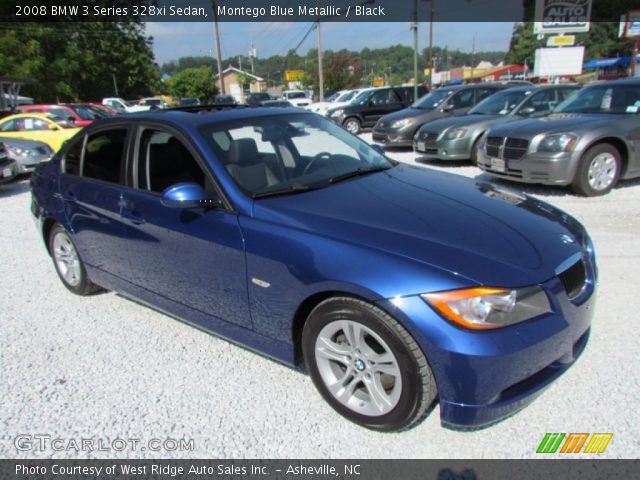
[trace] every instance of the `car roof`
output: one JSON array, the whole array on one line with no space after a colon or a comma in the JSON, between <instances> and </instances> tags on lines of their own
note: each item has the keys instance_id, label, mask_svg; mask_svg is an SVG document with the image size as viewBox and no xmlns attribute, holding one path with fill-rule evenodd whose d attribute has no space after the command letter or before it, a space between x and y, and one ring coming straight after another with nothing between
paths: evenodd
<instances>
[{"instance_id":1,"label":"car roof","mask_svg":"<svg viewBox=\"0 0 640 480\"><path fill-rule=\"evenodd\" d=\"M183 126L187 125L195 128L213 123L277 115L288 115L295 114L312 115L316 114L295 108L282 108L281 110L259 109L247 107L243 105L239 106L210 105L210 106L179 108L129 114L122 116L112 117L98 120L91 125L105 125L109 123L135 122L160 122L176 126Z\"/></svg>"},{"instance_id":2,"label":"car roof","mask_svg":"<svg viewBox=\"0 0 640 480\"><path fill-rule=\"evenodd\" d=\"M19 118L39 118L51 121L55 121L47 114L37 112L33 112L31 113L21 113L8 116L1 119L0 121L4 122L8 119Z\"/></svg>"},{"instance_id":3,"label":"car roof","mask_svg":"<svg viewBox=\"0 0 640 480\"><path fill-rule=\"evenodd\" d=\"M624 78L622 79L610 80L601 82L593 83L594 84L585 85L585 88L606 85L629 85L640 86L640 78Z\"/></svg>"}]
</instances>

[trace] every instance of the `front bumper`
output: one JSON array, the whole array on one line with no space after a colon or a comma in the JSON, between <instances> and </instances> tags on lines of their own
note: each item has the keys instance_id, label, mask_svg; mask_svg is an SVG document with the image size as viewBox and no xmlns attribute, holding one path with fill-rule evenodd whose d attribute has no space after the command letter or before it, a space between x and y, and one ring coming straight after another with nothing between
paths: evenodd
<instances>
[{"instance_id":1,"label":"front bumper","mask_svg":"<svg viewBox=\"0 0 640 480\"><path fill-rule=\"evenodd\" d=\"M403 129L382 128L376 125L372 131L372 140L375 142L384 144L393 147L412 147L412 142L413 134L415 130L415 126L411 126Z\"/></svg>"},{"instance_id":2,"label":"front bumper","mask_svg":"<svg viewBox=\"0 0 640 480\"><path fill-rule=\"evenodd\" d=\"M5 157L4 159L0 159L0 184L8 183L13 180L17 176L18 172L18 167L15 161Z\"/></svg>"},{"instance_id":3,"label":"front bumper","mask_svg":"<svg viewBox=\"0 0 640 480\"><path fill-rule=\"evenodd\" d=\"M549 298L552 312L512 326L489 331L471 331L460 328L443 319L420 297L408 297L378 302L380 306L401 320L422 348L433 371L439 391L441 423L447 426L479 427L494 423L515 413L533 401L539 393L571 366L584 350L588 339L594 310L595 288L595 263L586 259L587 279L584 292L570 301L558 276L542 284Z\"/></svg>"},{"instance_id":4,"label":"front bumper","mask_svg":"<svg viewBox=\"0 0 640 480\"><path fill-rule=\"evenodd\" d=\"M414 151L421 154L423 158L441 160L466 160L470 159L471 153L471 138L462 138L451 140L428 140L414 139L413 144Z\"/></svg>"},{"instance_id":5,"label":"front bumper","mask_svg":"<svg viewBox=\"0 0 640 480\"><path fill-rule=\"evenodd\" d=\"M504 170L501 164L497 169L494 157L489 156L481 145L478 152L478 167L488 174L495 177L524 183L565 186L570 184L574 179L578 165L581 152L555 153L528 152L521 159L505 160Z\"/></svg>"}]
</instances>

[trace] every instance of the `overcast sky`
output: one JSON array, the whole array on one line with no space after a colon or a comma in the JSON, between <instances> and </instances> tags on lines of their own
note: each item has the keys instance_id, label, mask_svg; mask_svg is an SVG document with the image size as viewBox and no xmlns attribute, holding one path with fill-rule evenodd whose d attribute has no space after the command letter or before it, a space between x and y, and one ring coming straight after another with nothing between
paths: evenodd
<instances>
[{"instance_id":1,"label":"overcast sky","mask_svg":"<svg viewBox=\"0 0 640 480\"><path fill-rule=\"evenodd\" d=\"M253 40L259 58L285 54L299 43L312 24L300 23L220 22L222 58L243 54L247 55ZM324 49L338 50L344 48L357 51L365 47L380 48L398 44L413 45L413 37L408 23L359 23L335 22L322 24L322 40ZM154 53L159 64L185 56L213 55L214 47L213 23L178 23L174 22L154 23L146 23L147 33L154 37ZM508 51L513 22L485 23L473 23L469 22L453 23L435 22L434 27L434 45L471 52L474 34L476 38L476 51ZM419 23L419 50L428 46L429 23ZM314 30L300 46L298 52L303 55L311 48L316 48L317 36Z\"/></svg>"}]
</instances>

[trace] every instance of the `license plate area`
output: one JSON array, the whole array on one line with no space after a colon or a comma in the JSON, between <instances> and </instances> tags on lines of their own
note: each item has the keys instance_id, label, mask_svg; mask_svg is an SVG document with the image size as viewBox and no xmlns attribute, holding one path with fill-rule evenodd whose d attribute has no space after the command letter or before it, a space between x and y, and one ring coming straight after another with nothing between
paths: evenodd
<instances>
[{"instance_id":1,"label":"license plate area","mask_svg":"<svg viewBox=\"0 0 640 480\"><path fill-rule=\"evenodd\" d=\"M497 158L491 158L490 163L490 168L495 171L501 172L505 172L506 170L506 164L505 160Z\"/></svg>"},{"instance_id":2,"label":"license plate area","mask_svg":"<svg viewBox=\"0 0 640 480\"><path fill-rule=\"evenodd\" d=\"M426 143L424 142L417 142L417 149L420 151L425 151L426 149Z\"/></svg>"}]
</instances>

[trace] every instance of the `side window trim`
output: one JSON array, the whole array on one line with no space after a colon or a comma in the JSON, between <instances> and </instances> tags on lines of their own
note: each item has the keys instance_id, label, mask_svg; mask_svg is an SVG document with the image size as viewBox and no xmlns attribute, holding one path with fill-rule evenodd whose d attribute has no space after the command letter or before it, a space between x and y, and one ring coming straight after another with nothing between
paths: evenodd
<instances>
[{"instance_id":1,"label":"side window trim","mask_svg":"<svg viewBox=\"0 0 640 480\"><path fill-rule=\"evenodd\" d=\"M76 144L76 142L71 143L65 150L62 159L61 166L61 170L64 174L77 176L82 178L82 172L84 160L84 155L87 137L86 133L83 133L81 143L82 145L80 151L80 158L78 166L78 174L76 175L68 172L66 160L67 160L67 156L70 151Z\"/></svg>"},{"instance_id":2,"label":"side window trim","mask_svg":"<svg viewBox=\"0 0 640 480\"><path fill-rule=\"evenodd\" d=\"M139 165L140 142L144 131L149 129L169 133L177 138L191 154L198 166L203 172L206 178L208 179L223 203L225 211L232 213L236 211L226 193L222 188L217 178L206 163L199 151L195 149L181 132L164 124L157 124L150 122L145 122L137 125L131 134L132 138L131 151L131 164L130 169L131 181L129 187L133 190L155 196L160 197L160 194L140 187L140 180L138 175Z\"/></svg>"}]
</instances>

